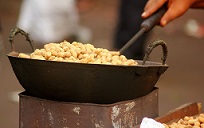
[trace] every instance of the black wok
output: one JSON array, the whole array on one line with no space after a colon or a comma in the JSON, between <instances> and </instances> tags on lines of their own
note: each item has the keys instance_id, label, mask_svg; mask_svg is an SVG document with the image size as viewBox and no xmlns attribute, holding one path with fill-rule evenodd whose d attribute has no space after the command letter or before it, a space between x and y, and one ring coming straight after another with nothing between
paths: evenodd
<instances>
[{"instance_id":1,"label":"black wok","mask_svg":"<svg viewBox=\"0 0 204 128\"><path fill-rule=\"evenodd\" d=\"M79 102L90 103L96 103L105 104L112 103L120 101L128 100L143 96L151 92L158 80L162 73L166 71L168 67L165 63L167 55L167 49L166 44L161 40L155 41L147 47L146 55L143 61L135 60L140 64L136 66L119 66L113 65L91 64L64 62L49 61L32 59L20 58L18 56L19 53L15 52L14 49L13 41L10 36L10 41L12 45L12 52L7 55L8 57L14 72L19 82L22 86L30 95L42 98L59 101ZM163 49L163 63L154 62L146 60L154 47L159 46L157 45L161 45ZM16 34L20 32L18 32L12 32Z\"/></svg>"}]
</instances>

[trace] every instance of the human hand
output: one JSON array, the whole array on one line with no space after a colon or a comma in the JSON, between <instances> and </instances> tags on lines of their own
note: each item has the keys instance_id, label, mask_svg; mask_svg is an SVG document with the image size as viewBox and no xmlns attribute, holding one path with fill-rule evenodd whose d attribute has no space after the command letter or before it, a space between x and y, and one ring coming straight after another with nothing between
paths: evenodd
<instances>
[{"instance_id":1,"label":"human hand","mask_svg":"<svg viewBox=\"0 0 204 128\"><path fill-rule=\"evenodd\" d=\"M162 6L167 3L167 11L163 16L160 21L160 25L163 26L167 25L169 22L179 17L185 13L189 8L193 7L197 8L200 7L204 7L204 0L184 0L186 1L180 0L149 0L146 5L144 9L144 12L142 13L142 17L145 18L149 17L151 15L158 10Z\"/></svg>"}]
</instances>

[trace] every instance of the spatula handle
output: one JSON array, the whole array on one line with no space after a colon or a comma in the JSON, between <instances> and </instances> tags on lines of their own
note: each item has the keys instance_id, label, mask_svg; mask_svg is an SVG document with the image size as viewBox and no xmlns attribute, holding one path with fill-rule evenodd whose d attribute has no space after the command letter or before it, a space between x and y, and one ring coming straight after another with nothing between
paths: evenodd
<instances>
[{"instance_id":1,"label":"spatula handle","mask_svg":"<svg viewBox=\"0 0 204 128\"><path fill-rule=\"evenodd\" d=\"M145 28L147 33L149 31L153 28L153 27L157 25L164 14L166 12L167 8L166 4L164 5L156 12L148 18L143 21L141 25L141 28Z\"/></svg>"}]
</instances>

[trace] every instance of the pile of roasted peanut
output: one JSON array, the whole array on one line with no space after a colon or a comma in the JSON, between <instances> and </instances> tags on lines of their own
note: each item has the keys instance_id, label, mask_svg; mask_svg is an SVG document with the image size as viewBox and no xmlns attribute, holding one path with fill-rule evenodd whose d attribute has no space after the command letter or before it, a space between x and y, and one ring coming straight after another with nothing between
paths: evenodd
<instances>
[{"instance_id":1,"label":"pile of roasted peanut","mask_svg":"<svg viewBox=\"0 0 204 128\"><path fill-rule=\"evenodd\" d=\"M179 121L171 123L172 124L164 124L166 128L204 128L204 113L202 113L196 116L187 116L182 119L179 120Z\"/></svg>"},{"instance_id":2,"label":"pile of roasted peanut","mask_svg":"<svg viewBox=\"0 0 204 128\"><path fill-rule=\"evenodd\" d=\"M24 53L20 53L18 57L25 58L36 59L53 61L70 62L84 63L97 64L101 64L120 65L126 65L130 66L137 65L138 63L132 59L128 59L123 55L119 55L121 54L117 51L110 51L106 49L99 48L95 48L93 45L89 44L83 44L79 42L75 42L71 43L66 41L59 43L51 43L45 44L43 49L37 49L32 53L29 55Z\"/></svg>"}]
</instances>

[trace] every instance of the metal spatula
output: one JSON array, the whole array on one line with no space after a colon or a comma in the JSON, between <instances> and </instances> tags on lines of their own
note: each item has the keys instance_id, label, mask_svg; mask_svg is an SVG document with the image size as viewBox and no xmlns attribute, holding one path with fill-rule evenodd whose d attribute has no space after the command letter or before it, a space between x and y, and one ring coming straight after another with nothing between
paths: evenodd
<instances>
[{"instance_id":1,"label":"metal spatula","mask_svg":"<svg viewBox=\"0 0 204 128\"><path fill-rule=\"evenodd\" d=\"M161 18L164 14L166 11L167 10L166 5L162 7L159 10L149 17L143 21L141 25L141 29L139 31L119 50L120 54L123 54L126 49L127 51L127 47L128 49L130 45L131 46L140 36L146 32L150 31L152 28L158 24Z\"/></svg>"}]
</instances>

